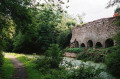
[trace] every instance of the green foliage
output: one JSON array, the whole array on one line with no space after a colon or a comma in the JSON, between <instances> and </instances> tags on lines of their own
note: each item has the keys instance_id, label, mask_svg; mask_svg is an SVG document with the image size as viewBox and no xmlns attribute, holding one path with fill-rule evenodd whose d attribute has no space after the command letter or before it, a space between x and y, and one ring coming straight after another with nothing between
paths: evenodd
<instances>
[{"instance_id":1,"label":"green foliage","mask_svg":"<svg viewBox=\"0 0 120 79\"><path fill-rule=\"evenodd\" d=\"M120 25L120 16L119 15L115 17L116 19L117 20L113 23L118 26Z\"/></svg>"},{"instance_id":2,"label":"green foliage","mask_svg":"<svg viewBox=\"0 0 120 79\"><path fill-rule=\"evenodd\" d=\"M10 51L27 53L31 53L35 52L40 54L45 52L48 48L51 45L49 44L58 43L62 49L69 45L71 37L71 27L76 25L76 21L73 18L67 17L63 14L64 11L61 6L62 2L61 4L62 1L57 0L57 2L53 0L54 1L49 0L44 3L34 3L34 0L4 0L0 1L0 40L0 49L5 49L6 51ZM64 41L62 40L65 35ZM55 28L58 27L60 28ZM65 20L66 18L66 22Z\"/></svg>"},{"instance_id":3,"label":"green foliage","mask_svg":"<svg viewBox=\"0 0 120 79\"><path fill-rule=\"evenodd\" d=\"M66 26L70 27L71 26L76 26L76 22L71 21L67 21L69 22L66 22Z\"/></svg>"},{"instance_id":4,"label":"green foliage","mask_svg":"<svg viewBox=\"0 0 120 79\"><path fill-rule=\"evenodd\" d=\"M81 67L73 71L70 75L68 79L70 78L73 79L104 79L98 75L104 70L100 69L96 69L92 66L88 66L82 65L83 66L79 66Z\"/></svg>"},{"instance_id":5,"label":"green foliage","mask_svg":"<svg viewBox=\"0 0 120 79\"><path fill-rule=\"evenodd\" d=\"M17 52L26 53L30 53L37 52L36 46L34 42L35 42L37 34L36 36L36 34L33 29L28 30L25 34L22 34L20 31L18 34L15 38L14 41L13 46L14 44L14 48L13 51Z\"/></svg>"},{"instance_id":6,"label":"green foliage","mask_svg":"<svg viewBox=\"0 0 120 79\"><path fill-rule=\"evenodd\" d=\"M107 66L107 71L114 76L120 78L120 47L117 47L117 49L113 51L112 52L112 53L107 56L105 62L105 63Z\"/></svg>"},{"instance_id":7,"label":"green foliage","mask_svg":"<svg viewBox=\"0 0 120 79\"><path fill-rule=\"evenodd\" d=\"M56 29L55 28L59 22L61 18L61 14L60 16L61 12L60 14L59 11L56 11L56 12L49 7L44 7L39 11L41 12L37 15L36 16L36 20L37 18L36 22L38 23L37 26L37 31L38 35L36 40L35 43L36 44L38 49L39 49L40 52L45 52L48 48L50 45L51 44L56 42L57 34L58 36Z\"/></svg>"},{"instance_id":8,"label":"green foliage","mask_svg":"<svg viewBox=\"0 0 120 79\"><path fill-rule=\"evenodd\" d=\"M83 48L67 48L66 47L65 52L77 53L78 54L82 52L83 50Z\"/></svg>"},{"instance_id":9,"label":"green foliage","mask_svg":"<svg viewBox=\"0 0 120 79\"><path fill-rule=\"evenodd\" d=\"M101 49L93 49L83 50L83 52L78 54L78 58L76 58L80 60L89 61L100 62L104 63L105 61L106 56L112 52L113 51L117 49L116 47L109 47L111 48Z\"/></svg>"},{"instance_id":10,"label":"green foliage","mask_svg":"<svg viewBox=\"0 0 120 79\"><path fill-rule=\"evenodd\" d=\"M4 50L3 49L5 50L10 48L9 47L12 45L8 45L9 41L10 43L12 38L13 38L14 31L13 28L14 30L13 21L11 19L4 16L0 14L0 49Z\"/></svg>"},{"instance_id":11,"label":"green foliage","mask_svg":"<svg viewBox=\"0 0 120 79\"><path fill-rule=\"evenodd\" d=\"M12 54L10 55L14 55L17 59L23 63L24 63L25 66L28 74L28 78L31 79L69 79L67 78L68 76L68 72L65 72L67 71L63 68L58 68L52 69L47 67L49 66L46 66L50 64L49 63L48 64L42 56L42 58L41 57L37 60L38 61L37 64L35 59L31 59L27 58L27 55L19 54ZM41 68L37 69L39 68L35 68L38 63L40 67L40 63L41 64ZM40 62L40 58L41 58L41 61Z\"/></svg>"},{"instance_id":12,"label":"green foliage","mask_svg":"<svg viewBox=\"0 0 120 79\"><path fill-rule=\"evenodd\" d=\"M13 64L9 58L4 58L4 63L1 70L0 71L0 79L11 79L14 72L14 68Z\"/></svg>"},{"instance_id":13,"label":"green foliage","mask_svg":"<svg viewBox=\"0 0 120 79\"><path fill-rule=\"evenodd\" d=\"M57 39L57 43L59 44L60 48L62 48L62 49L70 45L70 41L72 34L71 30L65 30L67 31L62 31L59 35Z\"/></svg>"},{"instance_id":14,"label":"green foliage","mask_svg":"<svg viewBox=\"0 0 120 79\"><path fill-rule=\"evenodd\" d=\"M28 5L30 5L30 4L26 4L26 1L24 0L18 0L20 1L16 0L4 0L0 1L0 7L1 5L0 10L0 44L1 42L0 47L0 49L4 49L8 51L11 51L13 47L11 43L13 43L13 40L12 39L14 35L14 34L16 30L16 33L20 32L17 30L21 30L19 31L23 32L27 29L25 28L29 26L28 25L32 23L31 13L30 12L30 8L28 8ZM30 3L30 0L27 0L27 3Z\"/></svg>"},{"instance_id":15,"label":"green foliage","mask_svg":"<svg viewBox=\"0 0 120 79\"><path fill-rule=\"evenodd\" d=\"M117 45L120 46L120 32L118 32L115 36L114 38L116 42Z\"/></svg>"},{"instance_id":16,"label":"green foliage","mask_svg":"<svg viewBox=\"0 0 120 79\"><path fill-rule=\"evenodd\" d=\"M106 8L108 8L119 4L120 2L120 0L109 0L108 4Z\"/></svg>"},{"instance_id":17,"label":"green foliage","mask_svg":"<svg viewBox=\"0 0 120 79\"><path fill-rule=\"evenodd\" d=\"M45 58L43 59L37 59L36 64L37 64L37 68L41 69L40 68L42 67L47 68L49 69L50 68L59 68L59 65L62 60L62 52L57 44L51 44L49 49L45 52Z\"/></svg>"},{"instance_id":18,"label":"green foliage","mask_svg":"<svg viewBox=\"0 0 120 79\"><path fill-rule=\"evenodd\" d=\"M15 23L16 24L18 25L16 26L17 30L20 30L24 32L29 23L33 22L32 21L32 19L30 11L28 7L28 5L30 5L30 0L24 1L26 0L18 0L20 1L16 0L3 0L5 1L0 1L0 7L1 5L0 10L1 11L0 14L1 14L5 16L11 17ZM29 3L29 4L26 4L26 2Z\"/></svg>"},{"instance_id":19,"label":"green foliage","mask_svg":"<svg viewBox=\"0 0 120 79\"><path fill-rule=\"evenodd\" d=\"M71 67L70 65L71 69L68 69L68 67L64 68L64 67L59 66L59 68L49 68L50 66L49 61L50 61L48 56L48 61L45 56L45 58L41 58L41 57L36 61L37 60L27 58L27 56L19 54L15 54L15 57L23 63L24 63L25 66L28 74L28 78L31 79L103 79L99 76L100 72L104 71L101 69L96 69L92 66L89 66L81 65L80 68L76 69L74 69L72 65ZM34 68L37 66L39 66L39 68Z\"/></svg>"}]
</instances>

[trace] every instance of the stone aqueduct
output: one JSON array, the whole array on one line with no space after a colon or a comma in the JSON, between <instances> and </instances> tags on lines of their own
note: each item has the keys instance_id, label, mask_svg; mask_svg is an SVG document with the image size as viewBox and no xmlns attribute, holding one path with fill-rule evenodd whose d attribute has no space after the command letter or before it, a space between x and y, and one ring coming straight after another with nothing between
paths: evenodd
<instances>
[{"instance_id":1,"label":"stone aqueduct","mask_svg":"<svg viewBox=\"0 0 120 79\"><path fill-rule=\"evenodd\" d=\"M92 48L100 47L102 48L114 46L115 45L115 41L111 38L118 32L116 31L120 30L120 28L117 26L116 26L114 22L115 22L115 18L113 17L109 18L105 18L97 20L96 20L92 22L87 23L81 26L73 27L72 32L72 37L70 41L71 44L70 45L71 48L78 47L83 47L87 48L94 47Z\"/></svg>"}]
</instances>

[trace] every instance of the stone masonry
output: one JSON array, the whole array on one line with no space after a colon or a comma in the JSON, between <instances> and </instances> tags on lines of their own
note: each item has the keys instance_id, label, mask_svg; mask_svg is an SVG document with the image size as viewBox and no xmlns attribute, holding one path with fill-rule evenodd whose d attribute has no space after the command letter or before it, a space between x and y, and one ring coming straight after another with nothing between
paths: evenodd
<instances>
[{"instance_id":1,"label":"stone masonry","mask_svg":"<svg viewBox=\"0 0 120 79\"><path fill-rule=\"evenodd\" d=\"M85 24L84 24L81 26L73 27L72 32L72 37L70 41L71 42L70 46L71 48L76 47L83 47L87 48L91 47L95 48L97 45L101 47L102 48L113 46L115 45L115 41L111 38L118 32L116 31L120 30L120 28L119 27L115 25L115 22L116 18L112 17L108 18L105 18L93 21L94 22L89 22Z\"/></svg>"}]
</instances>

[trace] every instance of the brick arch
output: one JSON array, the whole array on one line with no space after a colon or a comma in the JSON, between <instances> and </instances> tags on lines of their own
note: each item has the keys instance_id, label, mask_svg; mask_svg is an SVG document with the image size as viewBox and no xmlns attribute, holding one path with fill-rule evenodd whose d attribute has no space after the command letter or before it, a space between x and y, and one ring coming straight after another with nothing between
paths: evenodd
<instances>
[{"instance_id":1,"label":"brick arch","mask_svg":"<svg viewBox=\"0 0 120 79\"><path fill-rule=\"evenodd\" d=\"M84 24L80 27L74 27L72 30L72 34L71 43L73 43L75 39L80 39L76 41L80 42L79 43L80 46L82 42L83 43L84 43L87 48L87 44L88 40L92 40L93 44L93 48L95 48L96 43L99 42L102 44L103 48L111 46L113 46L114 43L115 46L115 41L113 44L113 41L111 45L109 45L107 38L109 38L113 37L116 33L116 32L120 30L120 27L119 27L112 23L116 20L114 17L110 17L112 18L105 18L101 19L86 23L87 24Z\"/></svg>"},{"instance_id":2,"label":"brick arch","mask_svg":"<svg viewBox=\"0 0 120 79\"><path fill-rule=\"evenodd\" d=\"M87 43L87 48L89 48L93 47L93 41L92 40L88 40Z\"/></svg>"},{"instance_id":3,"label":"brick arch","mask_svg":"<svg viewBox=\"0 0 120 79\"><path fill-rule=\"evenodd\" d=\"M102 48L103 46L101 42L97 42L95 45L95 48Z\"/></svg>"},{"instance_id":4,"label":"brick arch","mask_svg":"<svg viewBox=\"0 0 120 79\"><path fill-rule=\"evenodd\" d=\"M76 48L80 47L79 46L79 42L75 39L74 41L75 47Z\"/></svg>"},{"instance_id":5,"label":"brick arch","mask_svg":"<svg viewBox=\"0 0 120 79\"><path fill-rule=\"evenodd\" d=\"M109 38L105 40L105 45L106 49L108 47L110 47L114 46L114 40L110 38Z\"/></svg>"},{"instance_id":6,"label":"brick arch","mask_svg":"<svg viewBox=\"0 0 120 79\"><path fill-rule=\"evenodd\" d=\"M81 43L80 46L81 47L86 47L85 43Z\"/></svg>"}]
</instances>

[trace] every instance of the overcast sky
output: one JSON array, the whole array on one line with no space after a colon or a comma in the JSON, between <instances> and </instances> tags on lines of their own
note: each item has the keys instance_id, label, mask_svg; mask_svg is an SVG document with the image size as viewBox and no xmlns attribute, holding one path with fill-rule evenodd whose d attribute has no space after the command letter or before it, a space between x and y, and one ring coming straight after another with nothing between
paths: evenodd
<instances>
[{"instance_id":1,"label":"overcast sky","mask_svg":"<svg viewBox=\"0 0 120 79\"><path fill-rule=\"evenodd\" d=\"M75 16L75 15L79 14L82 15L80 14L85 13L85 16L83 20L86 22L88 22L102 18L112 17L113 16L115 7L112 7L107 9L104 7L106 7L109 0L69 0L70 2L68 4L70 7L67 9L68 13Z\"/></svg>"}]
</instances>

